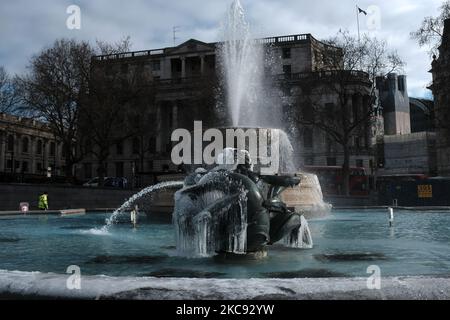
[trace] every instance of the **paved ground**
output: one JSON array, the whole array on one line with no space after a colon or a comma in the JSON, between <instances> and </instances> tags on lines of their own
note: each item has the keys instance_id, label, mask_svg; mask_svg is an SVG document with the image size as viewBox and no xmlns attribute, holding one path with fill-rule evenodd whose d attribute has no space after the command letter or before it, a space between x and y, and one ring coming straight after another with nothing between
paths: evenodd
<instances>
[{"instance_id":1,"label":"paved ground","mask_svg":"<svg viewBox=\"0 0 450 320\"><path fill-rule=\"evenodd\" d=\"M78 299L136 299L159 300L172 299L179 300L232 299L230 300L275 299L288 300L299 299L303 300L310 299L320 300L327 299L411 299L415 300L436 299L450 300L450 277L389 277L381 279L381 289L367 289L367 278L335 278L269 279L209 279L130 277L82 276L80 290L69 290L66 285L69 275L64 275L22 272L0 271L0 298L45 298Z\"/></svg>"}]
</instances>

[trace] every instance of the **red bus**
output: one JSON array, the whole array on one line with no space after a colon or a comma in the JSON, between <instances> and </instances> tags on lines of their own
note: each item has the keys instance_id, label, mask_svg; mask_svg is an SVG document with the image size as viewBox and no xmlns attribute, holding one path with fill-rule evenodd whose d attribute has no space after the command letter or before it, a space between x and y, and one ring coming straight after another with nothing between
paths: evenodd
<instances>
[{"instance_id":1,"label":"red bus","mask_svg":"<svg viewBox=\"0 0 450 320\"><path fill-rule=\"evenodd\" d=\"M304 169L307 172L317 174L324 195L343 195L343 184L342 167L338 166L305 166ZM361 196L369 196L369 176L367 175L364 167L351 167L350 172L349 187L350 195Z\"/></svg>"}]
</instances>

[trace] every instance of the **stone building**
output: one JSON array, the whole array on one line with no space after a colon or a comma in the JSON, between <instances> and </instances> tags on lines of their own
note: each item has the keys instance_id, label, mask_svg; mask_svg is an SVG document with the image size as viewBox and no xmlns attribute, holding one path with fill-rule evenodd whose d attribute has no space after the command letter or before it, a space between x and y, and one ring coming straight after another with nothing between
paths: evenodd
<instances>
[{"instance_id":1,"label":"stone building","mask_svg":"<svg viewBox=\"0 0 450 320\"><path fill-rule=\"evenodd\" d=\"M170 161L171 144L170 139L172 131L177 128L193 129L194 120L202 120L204 126L223 126L224 122L215 116L215 101L209 97L214 91L212 87L217 75L216 43L206 43L192 39L174 47L92 57L93 68L107 68L112 72L126 73L132 70L139 70L152 80L156 97L150 103L144 96L142 100L154 122L148 136L144 137L145 144L149 146L143 154L139 155L137 146L141 141L132 136L111 149L105 176L123 176L131 180L138 176L144 177L165 171L173 171L177 169ZM266 38L257 40L270 49L271 55L277 58L278 65L272 76L279 87L290 100L301 94L305 84L334 76L324 58L325 53L331 48L308 34L300 34ZM316 128L299 126L291 138L298 157L297 162L299 166L306 165L320 166L333 165L342 165L343 157L340 148L320 130ZM371 151L372 126L368 124L363 132L353 138L352 145L351 166L365 167L369 173L374 166ZM367 74L360 72L351 73L354 88L351 103L355 111L369 99L370 83ZM87 179L97 175L97 166L95 156L87 155L78 167L78 178ZM332 93L316 97L318 101L324 105L332 105L336 98ZM147 183L144 179L141 184Z\"/></svg>"},{"instance_id":2,"label":"stone building","mask_svg":"<svg viewBox=\"0 0 450 320\"><path fill-rule=\"evenodd\" d=\"M382 108L384 127L384 133L377 140L377 159L378 167L377 176L392 175L423 174L432 176L436 174L436 136L434 132L434 128L431 122L432 116L432 102L424 99L409 98L407 90L407 77L404 75L398 75L393 73L383 77L377 78L376 83L379 94L379 101Z\"/></svg>"},{"instance_id":3,"label":"stone building","mask_svg":"<svg viewBox=\"0 0 450 320\"><path fill-rule=\"evenodd\" d=\"M450 19L446 19L445 24L444 31L442 39L442 43L439 48L439 58L434 57L432 68L433 82L430 88L433 92L435 104L435 116L437 139L437 160L438 174L442 176L450 176L450 84Z\"/></svg>"},{"instance_id":4,"label":"stone building","mask_svg":"<svg viewBox=\"0 0 450 320\"><path fill-rule=\"evenodd\" d=\"M407 88L406 76L392 73L385 78L383 77L377 77L376 81L376 85L379 93L379 97L383 112L384 124L384 134L388 135L407 134L411 133L410 116L410 103Z\"/></svg>"},{"instance_id":5,"label":"stone building","mask_svg":"<svg viewBox=\"0 0 450 320\"><path fill-rule=\"evenodd\" d=\"M0 115L0 174L1 180L12 181L18 181L35 176L47 176L48 171L55 176L59 176L64 174L64 158L62 152L62 144L56 140L46 125L40 122L30 119L2 113Z\"/></svg>"},{"instance_id":6,"label":"stone building","mask_svg":"<svg viewBox=\"0 0 450 320\"><path fill-rule=\"evenodd\" d=\"M387 135L383 137L383 145L384 149L383 160L383 167L378 169L378 176L389 175L422 174L429 176L436 176L436 136L434 132L423 131L402 135Z\"/></svg>"}]
</instances>

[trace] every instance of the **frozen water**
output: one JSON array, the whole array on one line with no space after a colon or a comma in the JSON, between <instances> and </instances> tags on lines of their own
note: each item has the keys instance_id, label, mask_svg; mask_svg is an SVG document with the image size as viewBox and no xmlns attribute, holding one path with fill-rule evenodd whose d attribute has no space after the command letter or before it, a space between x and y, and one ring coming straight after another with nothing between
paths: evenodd
<instances>
[{"instance_id":1,"label":"frozen water","mask_svg":"<svg viewBox=\"0 0 450 320\"><path fill-rule=\"evenodd\" d=\"M313 248L313 242L310 229L307 220L301 215L301 226L293 231L292 233L283 239L283 244L288 247L295 248Z\"/></svg>"},{"instance_id":2,"label":"frozen water","mask_svg":"<svg viewBox=\"0 0 450 320\"><path fill-rule=\"evenodd\" d=\"M246 206L246 191L234 181L230 180L226 175L217 172L213 175L208 174L200 180L198 184L178 191L175 195L175 206L173 216L178 255L193 257L206 257L214 255L218 251L224 251L243 254L246 248L247 211Z\"/></svg>"},{"instance_id":3,"label":"frozen water","mask_svg":"<svg viewBox=\"0 0 450 320\"><path fill-rule=\"evenodd\" d=\"M180 188L184 185L182 181L167 181L147 187L132 196L128 200L112 213L110 217L106 221L106 227L108 227L114 223L116 223L119 216L121 214L126 210L132 208L133 204L138 200L143 197L149 194L159 191L170 188Z\"/></svg>"}]
</instances>

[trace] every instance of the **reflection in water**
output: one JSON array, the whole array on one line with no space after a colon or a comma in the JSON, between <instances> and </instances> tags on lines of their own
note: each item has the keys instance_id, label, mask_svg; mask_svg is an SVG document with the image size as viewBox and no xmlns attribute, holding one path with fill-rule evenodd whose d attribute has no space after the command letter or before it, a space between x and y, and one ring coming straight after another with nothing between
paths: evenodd
<instances>
[{"instance_id":1,"label":"reflection in water","mask_svg":"<svg viewBox=\"0 0 450 320\"><path fill-rule=\"evenodd\" d=\"M225 273L217 272L211 272L198 270L178 269L161 269L144 275L142 276L161 277L177 277L200 278L217 278L225 275Z\"/></svg>"},{"instance_id":2,"label":"reflection in water","mask_svg":"<svg viewBox=\"0 0 450 320\"><path fill-rule=\"evenodd\" d=\"M327 262L352 261L366 261L383 260L387 260L387 258L384 254L380 253L334 253L332 254L324 254L314 255L315 258L320 261Z\"/></svg>"},{"instance_id":3,"label":"reflection in water","mask_svg":"<svg viewBox=\"0 0 450 320\"><path fill-rule=\"evenodd\" d=\"M303 269L296 271L288 271L274 272L262 273L262 276L268 278L287 278L285 279L292 278L319 278L340 277L344 277L349 276L345 274L326 269Z\"/></svg>"}]
</instances>

